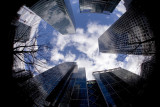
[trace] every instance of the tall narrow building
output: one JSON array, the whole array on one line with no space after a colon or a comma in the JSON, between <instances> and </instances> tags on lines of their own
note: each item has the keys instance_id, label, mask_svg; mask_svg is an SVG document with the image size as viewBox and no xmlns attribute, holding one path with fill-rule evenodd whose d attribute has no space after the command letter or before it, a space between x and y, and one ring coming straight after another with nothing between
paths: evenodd
<instances>
[{"instance_id":1,"label":"tall narrow building","mask_svg":"<svg viewBox=\"0 0 160 107\"><path fill-rule=\"evenodd\" d=\"M97 83L96 80L91 80L87 81L88 94L89 106L90 107L107 107L107 105L104 99L103 94L102 94L100 89L99 88Z\"/></svg>"},{"instance_id":2,"label":"tall narrow building","mask_svg":"<svg viewBox=\"0 0 160 107\"><path fill-rule=\"evenodd\" d=\"M152 32L151 26L148 19L145 14L141 11L137 10L136 7L132 6L130 6L130 8L113 24L100 36L98 40L99 44L99 50L100 52L109 53L129 54L144 55L156 54L155 53L155 44L153 30Z\"/></svg>"},{"instance_id":3,"label":"tall narrow building","mask_svg":"<svg viewBox=\"0 0 160 107\"><path fill-rule=\"evenodd\" d=\"M122 0L124 1L124 5L126 9L127 11L128 9L129 8L132 1L133 0Z\"/></svg>"},{"instance_id":4,"label":"tall narrow building","mask_svg":"<svg viewBox=\"0 0 160 107\"><path fill-rule=\"evenodd\" d=\"M80 8L80 12L85 13L85 12L100 13L109 14L113 12L113 11L116 7L120 1L121 0L79 0Z\"/></svg>"},{"instance_id":5,"label":"tall narrow building","mask_svg":"<svg viewBox=\"0 0 160 107\"><path fill-rule=\"evenodd\" d=\"M23 106L29 105L28 106L28 107L31 106L40 107L44 107L56 104L57 103L57 99L59 99L63 91L62 91L67 84L72 73L73 72L77 71L77 67L76 63L72 62L65 62L67 63L63 63L52 68L32 78L31 78L24 82L19 84L19 85L22 89L23 97L25 99L26 103L27 104Z\"/></svg>"},{"instance_id":6,"label":"tall narrow building","mask_svg":"<svg viewBox=\"0 0 160 107\"><path fill-rule=\"evenodd\" d=\"M30 9L43 19L55 29L61 33L62 34L68 34L75 33L75 23L73 14L70 2L70 0L39 0L39 1L34 4L34 5L30 7Z\"/></svg>"},{"instance_id":7,"label":"tall narrow building","mask_svg":"<svg viewBox=\"0 0 160 107\"><path fill-rule=\"evenodd\" d=\"M67 62L56 66L32 78L31 78L24 82L18 84L22 88L23 98L25 99L27 107L33 106L36 107L76 107L80 106L87 107L89 106L88 100L87 85L86 77L86 73L84 68L78 68L75 62Z\"/></svg>"},{"instance_id":8,"label":"tall narrow building","mask_svg":"<svg viewBox=\"0 0 160 107\"><path fill-rule=\"evenodd\" d=\"M68 85L66 89L65 90L64 94L60 102L58 107L89 107L88 99L87 86L86 75L85 68L80 68L79 67L78 72L73 72L72 76L71 77Z\"/></svg>"},{"instance_id":9,"label":"tall narrow building","mask_svg":"<svg viewBox=\"0 0 160 107\"><path fill-rule=\"evenodd\" d=\"M31 28L32 27L25 24L18 21L17 20L14 24L13 22L13 26L15 26L15 31L14 38L14 42L19 42L24 43L28 41L30 37Z\"/></svg>"},{"instance_id":10,"label":"tall narrow building","mask_svg":"<svg viewBox=\"0 0 160 107\"><path fill-rule=\"evenodd\" d=\"M142 94L138 92L143 92L143 87L142 82L143 84L143 79L139 76L131 72L121 68L115 68L117 69L113 69L106 71L101 71L93 72L93 74L104 97L105 101L107 105L107 107L136 107L136 98Z\"/></svg>"}]
</instances>

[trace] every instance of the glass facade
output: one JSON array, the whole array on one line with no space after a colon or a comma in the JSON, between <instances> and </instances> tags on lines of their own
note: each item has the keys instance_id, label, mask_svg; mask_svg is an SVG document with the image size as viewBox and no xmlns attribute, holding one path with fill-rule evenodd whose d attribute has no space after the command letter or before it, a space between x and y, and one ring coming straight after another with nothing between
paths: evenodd
<instances>
[{"instance_id":1,"label":"glass facade","mask_svg":"<svg viewBox=\"0 0 160 107\"><path fill-rule=\"evenodd\" d=\"M124 1L124 5L126 8L127 11L128 9L129 8L132 1L133 0L122 0Z\"/></svg>"},{"instance_id":2,"label":"glass facade","mask_svg":"<svg viewBox=\"0 0 160 107\"><path fill-rule=\"evenodd\" d=\"M118 69L114 69L107 71L98 71L93 73L94 76L103 95L108 106L111 107L132 107L134 104L136 99L140 94L138 93L143 91L143 89L141 88L143 81L141 77L137 75L132 73L131 72L121 68L116 68Z\"/></svg>"},{"instance_id":3,"label":"glass facade","mask_svg":"<svg viewBox=\"0 0 160 107\"><path fill-rule=\"evenodd\" d=\"M67 62L62 64L61 64L54 67L34 77L29 79L24 82L19 83L20 88L21 87L23 95L25 96L26 103L31 106L36 107L81 107L88 107L89 105L88 97L87 84L86 77L86 73L84 68L79 68L79 70L75 62Z\"/></svg>"},{"instance_id":4,"label":"glass facade","mask_svg":"<svg viewBox=\"0 0 160 107\"><path fill-rule=\"evenodd\" d=\"M107 107L107 105L100 90L96 81L94 80L89 80L91 81L87 81L88 94L89 106L90 107Z\"/></svg>"},{"instance_id":5,"label":"glass facade","mask_svg":"<svg viewBox=\"0 0 160 107\"><path fill-rule=\"evenodd\" d=\"M86 13L84 12L102 13L107 14L114 12L113 11L120 1L121 0L79 0L80 8L80 12Z\"/></svg>"},{"instance_id":6,"label":"glass facade","mask_svg":"<svg viewBox=\"0 0 160 107\"><path fill-rule=\"evenodd\" d=\"M17 21L14 23L12 24L16 27L15 30L15 36L14 41L16 42L20 42L24 43L28 41L30 37L31 27L18 21Z\"/></svg>"},{"instance_id":7,"label":"glass facade","mask_svg":"<svg viewBox=\"0 0 160 107\"><path fill-rule=\"evenodd\" d=\"M50 106L53 102L56 103L57 101L57 100L62 92L61 91L66 85L68 81L68 79L71 75L74 70L76 70L76 63L72 62L68 62L61 64L54 67L32 78L31 78L24 82L19 84L19 85L23 90L25 95L28 97L27 100L31 100L31 102L27 102L27 103L31 103L33 106L38 107Z\"/></svg>"},{"instance_id":8,"label":"glass facade","mask_svg":"<svg viewBox=\"0 0 160 107\"><path fill-rule=\"evenodd\" d=\"M70 5L70 1L68 0L40 0L32 6L31 5L30 9L43 19L55 29L61 33L62 34L68 34L75 33L75 23L73 14L72 9Z\"/></svg>"},{"instance_id":9,"label":"glass facade","mask_svg":"<svg viewBox=\"0 0 160 107\"><path fill-rule=\"evenodd\" d=\"M100 52L102 52L107 53L105 52L111 53L130 54L143 55L147 55L154 54L155 52L155 41L151 40L154 38L153 32L152 30L149 22L148 19L145 14L137 10L132 6L130 6L130 7L115 23L110 26L111 27L101 35L98 40L99 44L99 48Z\"/></svg>"},{"instance_id":10,"label":"glass facade","mask_svg":"<svg viewBox=\"0 0 160 107\"><path fill-rule=\"evenodd\" d=\"M71 77L68 85L64 93L63 97L60 102L59 105L59 107L68 107L66 106L71 107L86 107L90 106L88 104L88 95L87 91L86 76L85 69L83 68L79 68L78 72L74 72Z\"/></svg>"},{"instance_id":11,"label":"glass facade","mask_svg":"<svg viewBox=\"0 0 160 107\"><path fill-rule=\"evenodd\" d=\"M143 62L141 65L141 71L140 76L141 76L145 79L146 79L150 78L153 74L152 75L153 71L155 71L156 60L156 56L152 56L151 59L148 60Z\"/></svg>"}]
</instances>

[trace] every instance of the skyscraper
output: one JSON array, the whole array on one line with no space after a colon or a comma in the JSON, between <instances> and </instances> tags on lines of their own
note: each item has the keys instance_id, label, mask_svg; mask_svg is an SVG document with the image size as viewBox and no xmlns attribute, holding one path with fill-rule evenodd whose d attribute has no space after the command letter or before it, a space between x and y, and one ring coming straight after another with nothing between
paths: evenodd
<instances>
[{"instance_id":1,"label":"skyscraper","mask_svg":"<svg viewBox=\"0 0 160 107\"><path fill-rule=\"evenodd\" d=\"M20 42L24 43L28 41L30 37L31 27L25 24L18 21L17 20L14 24L13 22L13 26L15 26L15 35L14 33L15 36L14 41L16 42Z\"/></svg>"},{"instance_id":2,"label":"skyscraper","mask_svg":"<svg viewBox=\"0 0 160 107\"><path fill-rule=\"evenodd\" d=\"M59 107L68 107L66 106L71 107L87 107L89 106L88 99L87 86L86 75L85 68L80 68L79 67L78 72L73 72L73 73L71 77L68 85L66 89L65 90L63 97L60 102L59 105Z\"/></svg>"},{"instance_id":3,"label":"skyscraper","mask_svg":"<svg viewBox=\"0 0 160 107\"><path fill-rule=\"evenodd\" d=\"M124 1L124 5L126 8L127 11L128 9L129 8L132 1L133 0L122 0Z\"/></svg>"},{"instance_id":4,"label":"skyscraper","mask_svg":"<svg viewBox=\"0 0 160 107\"><path fill-rule=\"evenodd\" d=\"M153 74L152 73L157 70L155 70L156 61L156 57L154 56L152 56L149 60L145 61L141 64L141 71L140 75L145 79L146 79L150 78Z\"/></svg>"},{"instance_id":5,"label":"skyscraper","mask_svg":"<svg viewBox=\"0 0 160 107\"><path fill-rule=\"evenodd\" d=\"M97 80L91 80L87 81L88 94L89 106L90 107L107 107L106 103L100 90L96 81Z\"/></svg>"},{"instance_id":6,"label":"skyscraper","mask_svg":"<svg viewBox=\"0 0 160 107\"><path fill-rule=\"evenodd\" d=\"M139 76L131 72L121 68L115 68L117 69L113 69L106 71L101 71L93 72L93 74L103 95L108 107L134 107L136 103L135 102L136 98L140 95L139 91L143 91L141 87L143 87L142 82L143 84L143 79Z\"/></svg>"},{"instance_id":7,"label":"skyscraper","mask_svg":"<svg viewBox=\"0 0 160 107\"><path fill-rule=\"evenodd\" d=\"M86 80L86 76L85 69L83 68L78 68L75 62L67 62L62 64L61 64L54 67L32 78L31 78L24 82L18 84L21 87L24 94L24 98L26 101L27 106L44 107L49 107L47 106L53 107L57 106L62 107L67 107L65 106L74 107L80 106L87 107L89 106L88 102L87 85Z\"/></svg>"},{"instance_id":8,"label":"skyscraper","mask_svg":"<svg viewBox=\"0 0 160 107\"><path fill-rule=\"evenodd\" d=\"M120 1L121 0L79 0L80 8L80 12L84 13L87 12L99 13L103 13L108 14L113 12L113 11Z\"/></svg>"},{"instance_id":9,"label":"skyscraper","mask_svg":"<svg viewBox=\"0 0 160 107\"><path fill-rule=\"evenodd\" d=\"M41 107L53 105L53 102L56 103L62 93L62 91L60 90L64 89L64 88L69 80L70 77L73 71L74 73L77 70L76 63L72 62L65 62L67 63L63 63L52 68L32 78L31 78L24 82L19 84L19 85L23 90L24 91L23 94L25 96L26 104L28 104L28 106L36 106Z\"/></svg>"},{"instance_id":10,"label":"skyscraper","mask_svg":"<svg viewBox=\"0 0 160 107\"><path fill-rule=\"evenodd\" d=\"M136 9L135 7L131 6L114 24L113 24L100 36L98 40L99 44L99 50L100 52L109 53L116 53L127 54L146 55L155 54L155 46L154 35L152 30L148 19L144 13Z\"/></svg>"},{"instance_id":11,"label":"skyscraper","mask_svg":"<svg viewBox=\"0 0 160 107\"><path fill-rule=\"evenodd\" d=\"M30 9L43 19L55 29L61 33L62 34L66 34L75 33L75 23L73 14L72 9L70 3L70 1L68 0L40 0L32 6L31 5Z\"/></svg>"}]
</instances>

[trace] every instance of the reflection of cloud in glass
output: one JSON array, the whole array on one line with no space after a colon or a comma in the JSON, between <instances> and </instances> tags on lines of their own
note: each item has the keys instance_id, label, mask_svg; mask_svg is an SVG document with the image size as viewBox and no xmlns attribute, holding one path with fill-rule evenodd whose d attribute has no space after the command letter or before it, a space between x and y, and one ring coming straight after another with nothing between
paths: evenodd
<instances>
[{"instance_id":1,"label":"reflection of cloud in glass","mask_svg":"<svg viewBox=\"0 0 160 107\"><path fill-rule=\"evenodd\" d=\"M75 29L72 21L69 15L69 13L70 13L72 12L68 12L66 6L65 8L65 4L64 1L60 0L59 1L55 0L56 1L50 0L46 2L45 0L42 0L38 2L33 6L31 7L31 11L32 10L38 15L42 18L52 26L61 33L64 34L71 33L75 33Z\"/></svg>"}]
</instances>

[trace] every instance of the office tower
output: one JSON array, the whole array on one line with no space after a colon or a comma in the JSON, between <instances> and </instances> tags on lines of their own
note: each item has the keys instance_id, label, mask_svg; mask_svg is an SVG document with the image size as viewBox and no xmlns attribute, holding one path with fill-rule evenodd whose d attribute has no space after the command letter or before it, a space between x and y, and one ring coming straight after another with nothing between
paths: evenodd
<instances>
[{"instance_id":1,"label":"office tower","mask_svg":"<svg viewBox=\"0 0 160 107\"><path fill-rule=\"evenodd\" d=\"M56 103L62 93L61 89L62 91L66 85L66 84L69 80L70 77L73 71L74 73L76 69L77 71L77 67L76 63L72 62L65 62L67 63L63 63L56 66L36 76L27 80L27 81L20 83L19 84L19 85L22 89L22 93L24 100L25 98L26 104L26 105L31 106L42 107L46 106L50 106L53 102ZM25 107L25 104L24 105Z\"/></svg>"},{"instance_id":2,"label":"office tower","mask_svg":"<svg viewBox=\"0 0 160 107\"><path fill-rule=\"evenodd\" d=\"M94 80L91 80L87 81L88 94L89 106L90 107L107 107L106 103L100 90L96 81Z\"/></svg>"},{"instance_id":3,"label":"office tower","mask_svg":"<svg viewBox=\"0 0 160 107\"><path fill-rule=\"evenodd\" d=\"M137 10L132 6L113 24L100 36L98 40L99 44L99 50L100 52L109 53L116 53L127 54L146 55L155 54L155 44L153 32L150 25L149 21L143 12Z\"/></svg>"},{"instance_id":4,"label":"office tower","mask_svg":"<svg viewBox=\"0 0 160 107\"><path fill-rule=\"evenodd\" d=\"M101 13L108 14L113 12L113 11L116 7L120 1L121 0L79 0L80 8L80 12L85 13L86 12Z\"/></svg>"},{"instance_id":5,"label":"office tower","mask_svg":"<svg viewBox=\"0 0 160 107\"><path fill-rule=\"evenodd\" d=\"M54 106L64 107L68 106L71 107L75 107L80 106L87 107L89 106L88 102L87 85L86 80L86 76L85 69L83 68L78 68L75 62L67 62L62 64L61 64L54 67L32 78L31 78L24 82L18 84L22 89L22 93L26 93L23 96L23 97L26 101L27 106L44 107L56 107Z\"/></svg>"},{"instance_id":6,"label":"office tower","mask_svg":"<svg viewBox=\"0 0 160 107\"><path fill-rule=\"evenodd\" d=\"M144 78L145 79L150 79L148 78L152 77L153 74L152 74L156 69L155 70L156 62L156 56L152 56L151 58L146 61L144 61L141 65L141 69L140 76Z\"/></svg>"},{"instance_id":7,"label":"office tower","mask_svg":"<svg viewBox=\"0 0 160 107\"><path fill-rule=\"evenodd\" d=\"M14 41L16 42L20 42L24 43L28 41L30 37L31 27L25 24L18 21L18 20L14 22L13 21L12 25L15 26L15 30L14 33L15 31L14 36Z\"/></svg>"},{"instance_id":8,"label":"office tower","mask_svg":"<svg viewBox=\"0 0 160 107\"><path fill-rule=\"evenodd\" d=\"M68 107L66 106L71 107L87 107L89 106L88 101L87 85L86 80L86 75L85 68L80 68L79 67L78 72L73 72L72 76L71 77L68 85L66 89L65 90L64 94L59 104L59 107Z\"/></svg>"},{"instance_id":9,"label":"office tower","mask_svg":"<svg viewBox=\"0 0 160 107\"><path fill-rule=\"evenodd\" d=\"M134 107L136 103L136 97L137 99L139 95L142 95L138 92L142 91L141 92L143 91L141 87L142 87L143 79L139 76L131 72L121 68L115 68L117 69L113 69L106 71L101 71L93 72L93 74L103 95L108 107Z\"/></svg>"},{"instance_id":10,"label":"office tower","mask_svg":"<svg viewBox=\"0 0 160 107\"><path fill-rule=\"evenodd\" d=\"M55 29L61 33L62 34L66 34L75 33L75 23L73 14L72 9L70 4L70 0L40 0L32 6L31 5L30 9L43 19Z\"/></svg>"},{"instance_id":11,"label":"office tower","mask_svg":"<svg viewBox=\"0 0 160 107\"><path fill-rule=\"evenodd\" d=\"M132 1L133 0L122 0L124 1L124 5L126 9L127 11L128 9L129 8Z\"/></svg>"}]
</instances>

